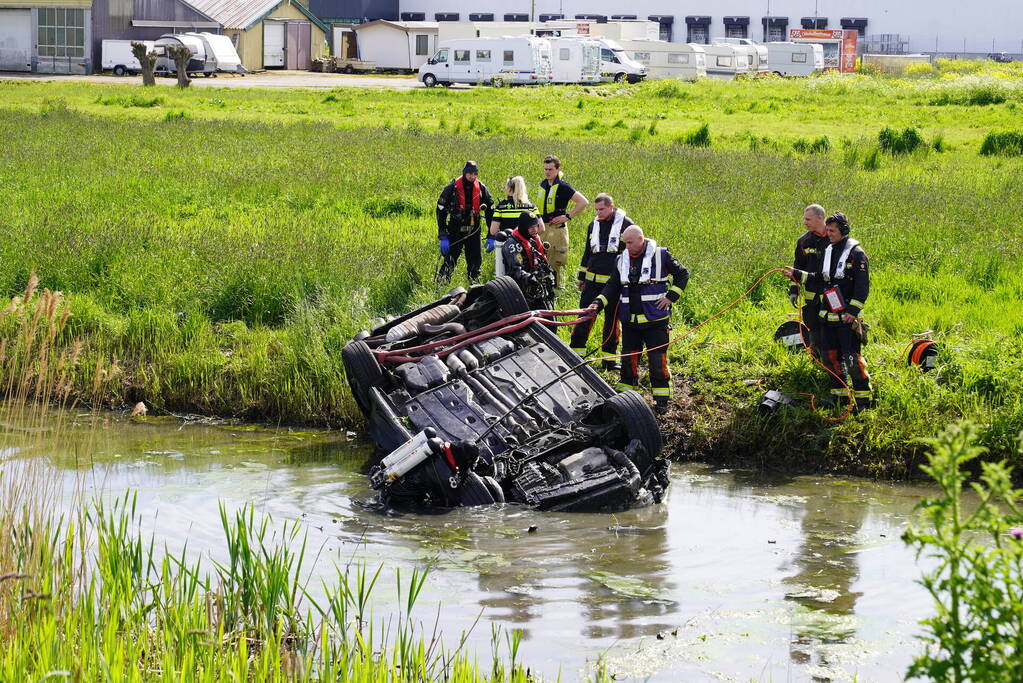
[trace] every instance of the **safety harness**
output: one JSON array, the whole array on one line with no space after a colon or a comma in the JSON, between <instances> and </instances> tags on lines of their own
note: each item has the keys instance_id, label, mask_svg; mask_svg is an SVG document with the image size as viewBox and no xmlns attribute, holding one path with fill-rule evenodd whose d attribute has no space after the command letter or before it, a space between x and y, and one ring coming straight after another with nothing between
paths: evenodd
<instances>
[{"instance_id":1,"label":"safety harness","mask_svg":"<svg viewBox=\"0 0 1023 683\"><path fill-rule=\"evenodd\" d=\"M542 243L538 239L535 244L528 236L523 236L519 231L517 227L512 233L521 245L526 256L529 270L534 270L538 264L538 255L543 256L546 260L546 253Z\"/></svg>"},{"instance_id":2,"label":"safety harness","mask_svg":"<svg viewBox=\"0 0 1023 683\"><path fill-rule=\"evenodd\" d=\"M460 213L464 213L467 207L466 202L466 197L464 185L464 176L461 176L453 180L456 198L456 208ZM471 199L472 213L474 217L480 215L481 197L481 186L478 179L473 182L472 196Z\"/></svg>"}]
</instances>

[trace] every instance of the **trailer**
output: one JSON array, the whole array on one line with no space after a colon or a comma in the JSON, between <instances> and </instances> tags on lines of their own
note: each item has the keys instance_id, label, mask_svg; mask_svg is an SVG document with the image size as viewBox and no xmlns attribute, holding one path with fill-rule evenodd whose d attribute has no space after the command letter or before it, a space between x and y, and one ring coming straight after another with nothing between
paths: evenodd
<instances>
[{"instance_id":1,"label":"trailer","mask_svg":"<svg viewBox=\"0 0 1023 683\"><path fill-rule=\"evenodd\" d=\"M197 37L203 42L207 59L214 62L216 72L246 74L247 70L242 66L240 58L230 37L225 35L203 32L183 34Z\"/></svg>"},{"instance_id":2,"label":"trailer","mask_svg":"<svg viewBox=\"0 0 1023 683\"><path fill-rule=\"evenodd\" d=\"M770 42L766 44L768 49L770 69L774 74L781 76L806 76L824 70L823 48L820 44L810 43L777 42Z\"/></svg>"},{"instance_id":3,"label":"trailer","mask_svg":"<svg viewBox=\"0 0 1023 683\"><path fill-rule=\"evenodd\" d=\"M670 42L658 40L630 40L626 41L617 41L632 59L645 66L650 79L663 79L670 78L691 81L707 77L706 54L702 45Z\"/></svg>"},{"instance_id":4,"label":"trailer","mask_svg":"<svg viewBox=\"0 0 1023 683\"><path fill-rule=\"evenodd\" d=\"M442 42L433 56L418 68L419 78L427 87L457 83L504 85L535 85L551 83L551 44L548 40L527 36L514 37L462 39Z\"/></svg>"},{"instance_id":5,"label":"trailer","mask_svg":"<svg viewBox=\"0 0 1023 683\"><path fill-rule=\"evenodd\" d=\"M186 74L192 75L200 73L210 77L216 70L216 63L212 55L207 55L205 42L198 36L194 34L165 34L156 39L154 47L158 54L154 72L161 75L169 75L178 73L176 63L169 56L168 49L177 46L186 46L191 52L191 56L186 66Z\"/></svg>"},{"instance_id":6,"label":"trailer","mask_svg":"<svg viewBox=\"0 0 1023 683\"><path fill-rule=\"evenodd\" d=\"M101 69L105 71L111 71L118 76L141 73L141 65L132 52L132 42L141 42L146 45L147 52L154 51L155 41L112 40L108 39L101 42Z\"/></svg>"},{"instance_id":7,"label":"trailer","mask_svg":"<svg viewBox=\"0 0 1023 683\"><path fill-rule=\"evenodd\" d=\"M593 83L601 81L601 45L597 41L576 37L542 39L550 42L552 65L552 82L560 84Z\"/></svg>"},{"instance_id":8,"label":"trailer","mask_svg":"<svg viewBox=\"0 0 1023 683\"><path fill-rule=\"evenodd\" d=\"M717 43L702 46L706 54L706 72L708 77L729 80L741 77L747 77L756 73L755 65L760 56L748 46Z\"/></svg>"}]
</instances>

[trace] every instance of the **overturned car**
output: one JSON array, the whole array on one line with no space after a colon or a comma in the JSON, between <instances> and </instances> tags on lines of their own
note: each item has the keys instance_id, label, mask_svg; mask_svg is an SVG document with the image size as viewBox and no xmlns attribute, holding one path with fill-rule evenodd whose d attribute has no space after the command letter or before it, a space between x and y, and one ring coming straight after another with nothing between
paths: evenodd
<instances>
[{"instance_id":1,"label":"overturned car","mask_svg":"<svg viewBox=\"0 0 1023 683\"><path fill-rule=\"evenodd\" d=\"M515 280L499 277L485 284L453 290L436 302L359 334L342 352L352 394L366 418L381 457L370 469L371 484L386 505L406 507L449 507L515 502L544 510L577 511L619 510L660 501L668 482L668 462L661 456L662 439L655 416L636 392L616 393L595 371L560 340L551 327L580 323L582 311L531 311Z\"/></svg>"}]
</instances>

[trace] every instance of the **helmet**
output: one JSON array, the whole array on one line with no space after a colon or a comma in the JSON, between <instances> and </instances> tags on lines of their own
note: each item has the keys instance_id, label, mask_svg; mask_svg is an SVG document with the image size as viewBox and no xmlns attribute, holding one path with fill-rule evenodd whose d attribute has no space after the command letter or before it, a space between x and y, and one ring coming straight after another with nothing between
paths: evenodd
<instances>
[{"instance_id":1,"label":"helmet","mask_svg":"<svg viewBox=\"0 0 1023 683\"><path fill-rule=\"evenodd\" d=\"M477 162L472 160L468 160L465 164L462 171L463 175L470 173L474 173L478 174L479 170Z\"/></svg>"}]
</instances>

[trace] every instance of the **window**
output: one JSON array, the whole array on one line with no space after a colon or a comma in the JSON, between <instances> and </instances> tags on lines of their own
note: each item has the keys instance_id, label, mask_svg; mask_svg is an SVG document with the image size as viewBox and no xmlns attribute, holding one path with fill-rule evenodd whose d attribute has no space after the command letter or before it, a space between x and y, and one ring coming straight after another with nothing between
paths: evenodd
<instances>
[{"instance_id":1,"label":"window","mask_svg":"<svg viewBox=\"0 0 1023 683\"><path fill-rule=\"evenodd\" d=\"M677 64L682 65L690 63L689 54L683 53L669 53L668 55L667 62L670 64Z\"/></svg>"},{"instance_id":2,"label":"window","mask_svg":"<svg viewBox=\"0 0 1023 683\"><path fill-rule=\"evenodd\" d=\"M602 48L601 51L600 59L607 62L614 63L620 63L614 52L606 48Z\"/></svg>"},{"instance_id":3,"label":"window","mask_svg":"<svg viewBox=\"0 0 1023 683\"><path fill-rule=\"evenodd\" d=\"M807 63L807 57L806 53L791 53L791 59L792 63Z\"/></svg>"},{"instance_id":4,"label":"window","mask_svg":"<svg viewBox=\"0 0 1023 683\"><path fill-rule=\"evenodd\" d=\"M687 42L701 44L708 44L708 26L689 25L688 32L689 33Z\"/></svg>"},{"instance_id":5,"label":"window","mask_svg":"<svg viewBox=\"0 0 1023 683\"><path fill-rule=\"evenodd\" d=\"M514 65L514 50L505 50L503 54L503 61L504 65Z\"/></svg>"},{"instance_id":6,"label":"window","mask_svg":"<svg viewBox=\"0 0 1023 683\"><path fill-rule=\"evenodd\" d=\"M559 48L559 60L563 61L567 61L571 59L570 50L569 48L563 48Z\"/></svg>"},{"instance_id":7,"label":"window","mask_svg":"<svg viewBox=\"0 0 1023 683\"><path fill-rule=\"evenodd\" d=\"M651 52L634 52L634 59L639 62L643 64L649 64L651 59Z\"/></svg>"},{"instance_id":8,"label":"window","mask_svg":"<svg viewBox=\"0 0 1023 683\"><path fill-rule=\"evenodd\" d=\"M491 50L476 50L476 62L491 62Z\"/></svg>"},{"instance_id":9,"label":"window","mask_svg":"<svg viewBox=\"0 0 1023 683\"><path fill-rule=\"evenodd\" d=\"M454 63L468 63L470 60L470 50L460 50L456 49L454 52Z\"/></svg>"},{"instance_id":10,"label":"window","mask_svg":"<svg viewBox=\"0 0 1023 683\"><path fill-rule=\"evenodd\" d=\"M433 59L434 63L444 63L448 61L448 51L447 47L442 49L438 50Z\"/></svg>"},{"instance_id":11,"label":"window","mask_svg":"<svg viewBox=\"0 0 1023 683\"><path fill-rule=\"evenodd\" d=\"M419 56L428 55L428 44L429 36L425 34L415 35L415 54Z\"/></svg>"},{"instance_id":12,"label":"window","mask_svg":"<svg viewBox=\"0 0 1023 683\"><path fill-rule=\"evenodd\" d=\"M84 57L85 51L84 9L46 8L38 8L38 27L37 40L39 56L62 57Z\"/></svg>"},{"instance_id":13,"label":"window","mask_svg":"<svg viewBox=\"0 0 1023 683\"><path fill-rule=\"evenodd\" d=\"M785 41L786 25L778 26L770 25L767 29L765 40L769 42L781 42Z\"/></svg>"},{"instance_id":14,"label":"window","mask_svg":"<svg viewBox=\"0 0 1023 683\"><path fill-rule=\"evenodd\" d=\"M718 56L716 59L716 63L718 67L732 67L733 63L731 56Z\"/></svg>"},{"instance_id":15,"label":"window","mask_svg":"<svg viewBox=\"0 0 1023 683\"><path fill-rule=\"evenodd\" d=\"M743 25L731 24L726 26L726 38L747 38L747 26Z\"/></svg>"},{"instance_id":16,"label":"window","mask_svg":"<svg viewBox=\"0 0 1023 683\"><path fill-rule=\"evenodd\" d=\"M755 63L754 61L754 57L751 55L747 55L747 63L748 67L753 68Z\"/></svg>"}]
</instances>

